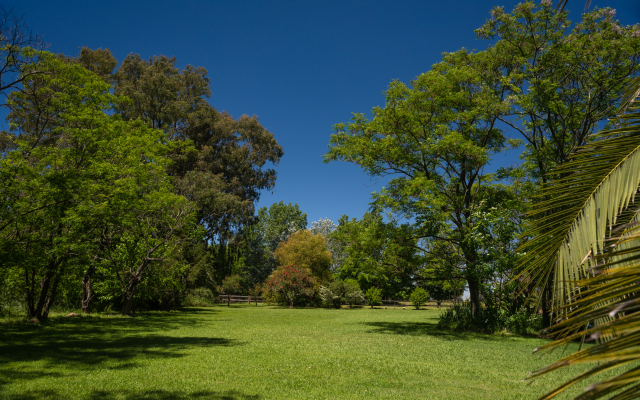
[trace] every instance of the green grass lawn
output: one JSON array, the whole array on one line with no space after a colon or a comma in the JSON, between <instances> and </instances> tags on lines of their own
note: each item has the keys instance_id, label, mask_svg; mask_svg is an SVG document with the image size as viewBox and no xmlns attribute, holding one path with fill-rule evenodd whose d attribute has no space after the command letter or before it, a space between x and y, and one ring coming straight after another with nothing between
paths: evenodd
<instances>
[{"instance_id":1,"label":"green grass lawn","mask_svg":"<svg viewBox=\"0 0 640 400\"><path fill-rule=\"evenodd\" d=\"M533 349L543 344L544 340L511 336L452 333L436 330L438 310L388 309L287 309L262 306L232 305L189 309L167 313L144 313L132 318L102 316L58 317L47 323L0 323L0 398L13 399L276 399L533 399L568 377L575 369L528 383L522 381L531 371L548 363L552 358L530 355Z\"/></svg>"}]
</instances>

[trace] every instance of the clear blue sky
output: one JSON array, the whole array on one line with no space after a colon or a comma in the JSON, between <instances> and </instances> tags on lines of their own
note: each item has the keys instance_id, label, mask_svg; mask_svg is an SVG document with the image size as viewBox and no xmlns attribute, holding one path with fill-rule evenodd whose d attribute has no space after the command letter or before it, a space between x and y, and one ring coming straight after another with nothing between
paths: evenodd
<instances>
[{"instance_id":1,"label":"clear blue sky","mask_svg":"<svg viewBox=\"0 0 640 400\"><path fill-rule=\"evenodd\" d=\"M263 193L259 206L267 206L278 201L298 203L310 222L326 217L336 221L343 214L359 218L367 211L371 192L380 190L382 183L372 180L356 166L341 162L325 165L320 160L326 151L332 124L349 120L352 112L368 112L373 107L384 103L383 92L392 79L408 82L440 60L441 53L454 51L461 48L484 49L488 43L475 39L474 30L484 24L493 6L502 5L509 11L520 1L505 0L393 1L130 1L48 1L12 0L3 4L23 16L35 33L43 34L52 51L77 56L80 46L109 48L120 62L128 53L138 53L144 58L156 55L176 56L180 65L203 66L208 70L212 89L211 104L219 110L225 110L235 117L245 114L258 116L263 125L272 132L286 153L277 167L278 177L274 193ZM640 0L593 0L591 7L614 7L624 25L640 23ZM569 0L572 21L577 21L584 6L584 0ZM517 162L517 154L509 154L494 160L494 166Z\"/></svg>"}]
</instances>

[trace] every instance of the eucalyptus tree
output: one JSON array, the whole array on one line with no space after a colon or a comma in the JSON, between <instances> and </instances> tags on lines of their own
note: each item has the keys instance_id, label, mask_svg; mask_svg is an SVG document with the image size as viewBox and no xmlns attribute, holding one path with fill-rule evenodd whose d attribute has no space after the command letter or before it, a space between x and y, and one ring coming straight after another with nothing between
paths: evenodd
<instances>
[{"instance_id":1,"label":"eucalyptus tree","mask_svg":"<svg viewBox=\"0 0 640 400\"><path fill-rule=\"evenodd\" d=\"M126 96L129 100L121 102L118 107L120 115L126 120L140 119L151 127L163 130L168 139L176 142L185 141L193 144L193 148L178 147L171 155L173 163L168 172L173 177L177 193L188 197L198 205L198 219L206 227L209 241L219 241L221 246L226 248L228 240L242 227L253 222L255 211L254 203L259 199L261 190L273 189L277 173L266 164L277 165L283 154L281 147L270 132L261 125L257 117L242 116L236 119L224 112L219 112L206 102L210 95L210 82L205 68L189 66L179 70L175 57L158 56L144 61L139 55L131 54L125 58L114 74L116 94Z\"/></svg>"},{"instance_id":2,"label":"eucalyptus tree","mask_svg":"<svg viewBox=\"0 0 640 400\"><path fill-rule=\"evenodd\" d=\"M332 264L331 268L333 272L336 272L342 264L345 254L341 245L330 235L337 229L337 225L327 218L324 218L317 221L312 222L309 230L314 234L320 234L326 239L327 249L331 252L332 258Z\"/></svg>"}]
</instances>

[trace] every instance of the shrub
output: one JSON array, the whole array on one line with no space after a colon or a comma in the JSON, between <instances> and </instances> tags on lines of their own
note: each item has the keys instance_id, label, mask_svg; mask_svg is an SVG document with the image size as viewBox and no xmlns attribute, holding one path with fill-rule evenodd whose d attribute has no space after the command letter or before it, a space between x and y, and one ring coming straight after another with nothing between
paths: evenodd
<instances>
[{"instance_id":1,"label":"shrub","mask_svg":"<svg viewBox=\"0 0 640 400\"><path fill-rule=\"evenodd\" d=\"M261 283L256 283L253 287L249 289L249 295L255 302L256 307L258 298L262 293L263 291L263 287Z\"/></svg>"},{"instance_id":2,"label":"shrub","mask_svg":"<svg viewBox=\"0 0 640 400\"><path fill-rule=\"evenodd\" d=\"M340 308L342 303L342 299L341 299L340 295L333 291L331 285L327 286L321 286L319 290L319 294L322 300L324 306L336 308Z\"/></svg>"},{"instance_id":3,"label":"shrub","mask_svg":"<svg viewBox=\"0 0 640 400\"><path fill-rule=\"evenodd\" d=\"M263 287L263 295L270 299L275 299L278 303L278 297L284 298L292 309L296 298L304 296L314 297L317 280L312 276L307 269L299 266L288 265L276 269L268 278Z\"/></svg>"},{"instance_id":4,"label":"shrub","mask_svg":"<svg viewBox=\"0 0 640 400\"><path fill-rule=\"evenodd\" d=\"M370 287L367 291L365 295L368 303L372 308L377 305L381 305L382 295L382 291L378 288L374 287Z\"/></svg>"},{"instance_id":5,"label":"shrub","mask_svg":"<svg viewBox=\"0 0 640 400\"><path fill-rule=\"evenodd\" d=\"M344 280L346 289L343 296L344 303L349 305L350 309L354 305L360 304L364 304L366 300L364 295L358 283L355 279Z\"/></svg>"},{"instance_id":6,"label":"shrub","mask_svg":"<svg viewBox=\"0 0 640 400\"><path fill-rule=\"evenodd\" d=\"M241 288L241 279L240 275L231 275L233 276L228 276L224 278L219 288L219 292L227 296L227 305L230 306L230 296L238 293L241 293L242 289Z\"/></svg>"},{"instance_id":7,"label":"shrub","mask_svg":"<svg viewBox=\"0 0 640 400\"><path fill-rule=\"evenodd\" d=\"M482 308L478 314L474 315L471 311L471 306L469 302L455 302L451 308L447 308L441 313L437 328L456 331L469 331L485 333L493 333L504 330L505 331L522 335L531 335L537 333L542 327L542 321L540 315L532 313L526 309L521 309L513 313L506 309L502 309L492 306Z\"/></svg>"},{"instance_id":8,"label":"shrub","mask_svg":"<svg viewBox=\"0 0 640 400\"><path fill-rule=\"evenodd\" d=\"M195 289L186 290L184 298L182 301L182 305L188 307L208 307L212 306L215 302L215 297L213 293L207 288L199 288Z\"/></svg>"},{"instance_id":9,"label":"shrub","mask_svg":"<svg viewBox=\"0 0 640 400\"><path fill-rule=\"evenodd\" d=\"M340 308L342 304L347 304L351 307L355 304L360 304L364 303L365 299L357 281L351 280L345 281L337 280L325 286L320 286L320 295L325 306Z\"/></svg>"},{"instance_id":10,"label":"shrub","mask_svg":"<svg viewBox=\"0 0 640 400\"><path fill-rule=\"evenodd\" d=\"M419 310L429 299L429 294L422 288L416 288L412 293L410 297L410 300L412 304L415 308Z\"/></svg>"}]
</instances>

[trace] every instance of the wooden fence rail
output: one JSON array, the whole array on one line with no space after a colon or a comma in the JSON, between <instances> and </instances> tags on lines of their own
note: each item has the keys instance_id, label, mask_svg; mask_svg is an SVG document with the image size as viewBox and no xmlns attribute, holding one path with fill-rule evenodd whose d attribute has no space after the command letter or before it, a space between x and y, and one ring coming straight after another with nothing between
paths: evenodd
<instances>
[{"instance_id":1,"label":"wooden fence rail","mask_svg":"<svg viewBox=\"0 0 640 400\"><path fill-rule=\"evenodd\" d=\"M256 302L260 303L264 302L262 296L247 296L234 295L230 296L230 302L235 302L254 303ZM226 295L219 295L216 300L217 302L226 303L228 300L228 296Z\"/></svg>"},{"instance_id":2,"label":"wooden fence rail","mask_svg":"<svg viewBox=\"0 0 640 400\"><path fill-rule=\"evenodd\" d=\"M263 303L264 301L263 296L252 296L230 295L230 302L237 303ZM408 300L382 300L382 305L387 307L391 306L395 308L396 307L411 307L411 302ZM439 308L444 307L452 307L453 302L448 300L439 302L440 304L436 301L429 301L424 305L427 307ZM222 303L226 303L228 299L226 295L219 295L215 301Z\"/></svg>"}]
</instances>

